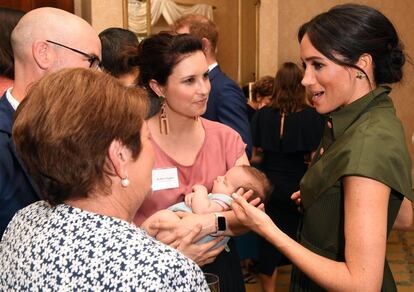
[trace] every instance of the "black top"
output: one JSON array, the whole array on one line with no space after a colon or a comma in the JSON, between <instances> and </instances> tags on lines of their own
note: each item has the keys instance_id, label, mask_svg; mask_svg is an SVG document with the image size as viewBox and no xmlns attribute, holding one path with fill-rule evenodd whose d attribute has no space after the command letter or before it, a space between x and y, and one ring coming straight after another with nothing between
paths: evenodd
<instances>
[{"instance_id":1,"label":"black top","mask_svg":"<svg viewBox=\"0 0 414 292\"><path fill-rule=\"evenodd\" d=\"M252 122L252 134L253 146L262 148L265 151L269 151L285 153L302 152L308 152L316 149L322 137L324 120L322 116L317 113L313 108L307 107L302 110L285 116L283 138L279 136L280 130L281 117L280 112L269 107L262 107L254 116Z\"/></svg>"},{"instance_id":2,"label":"black top","mask_svg":"<svg viewBox=\"0 0 414 292\"><path fill-rule=\"evenodd\" d=\"M246 106L247 114L249 122L251 122L253 117L257 110L251 106L247 103L246 102Z\"/></svg>"},{"instance_id":3,"label":"black top","mask_svg":"<svg viewBox=\"0 0 414 292\"><path fill-rule=\"evenodd\" d=\"M313 151L317 148L322 137L324 120L314 109L307 107L300 111L285 115L283 137L280 137L281 116L280 112L269 107L264 107L255 114L252 121L252 126L253 146L262 149L264 156L261 165L262 170L275 171L294 174L303 173L306 169L306 165L304 162L304 155Z\"/></svg>"},{"instance_id":4,"label":"black top","mask_svg":"<svg viewBox=\"0 0 414 292\"><path fill-rule=\"evenodd\" d=\"M317 149L323 130L323 117L313 109L307 107L300 111L285 115L283 134L280 138L281 116L280 111L265 106L257 112L253 118L252 123L253 145L263 150L263 158L259 167L266 175L273 185L273 192L267 197L266 206L266 212L283 232L292 238L296 238L296 233L299 221L299 215L296 204L290 198L293 192L299 190L299 183L308 166L305 160L305 155ZM259 239L259 272L271 276L276 267L290 263L282 254L265 240Z\"/></svg>"}]
</instances>

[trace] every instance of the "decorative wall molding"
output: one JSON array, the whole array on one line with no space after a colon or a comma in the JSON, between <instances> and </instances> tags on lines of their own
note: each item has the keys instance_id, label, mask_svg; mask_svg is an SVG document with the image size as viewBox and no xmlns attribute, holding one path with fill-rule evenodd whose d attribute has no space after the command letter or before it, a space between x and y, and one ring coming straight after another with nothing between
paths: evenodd
<instances>
[{"instance_id":1,"label":"decorative wall molding","mask_svg":"<svg viewBox=\"0 0 414 292\"><path fill-rule=\"evenodd\" d=\"M204 15L213 21L213 6L206 4L185 5L177 3L171 0L148 0L144 1L136 0L124 0L127 1L127 28L138 34L150 34L151 30L150 27L153 26L157 23L162 15L168 24L172 24L176 19L185 14L195 13ZM148 17L149 11L151 11L151 17Z\"/></svg>"}]
</instances>

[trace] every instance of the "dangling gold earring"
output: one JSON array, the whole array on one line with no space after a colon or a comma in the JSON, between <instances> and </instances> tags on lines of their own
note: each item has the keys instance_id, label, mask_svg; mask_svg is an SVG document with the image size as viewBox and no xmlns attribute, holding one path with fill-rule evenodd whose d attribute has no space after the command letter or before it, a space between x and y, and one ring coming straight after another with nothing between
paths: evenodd
<instances>
[{"instance_id":1,"label":"dangling gold earring","mask_svg":"<svg viewBox=\"0 0 414 292\"><path fill-rule=\"evenodd\" d=\"M161 106L161 110L159 119L160 127L160 133L168 135L169 131L169 125L167 116L166 111L166 102L165 97L161 96L159 97L160 99L162 104Z\"/></svg>"},{"instance_id":2,"label":"dangling gold earring","mask_svg":"<svg viewBox=\"0 0 414 292\"><path fill-rule=\"evenodd\" d=\"M358 79L362 79L366 77L366 74L360 71L357 71L356 78Z\"/></svg>"}]
</instances>

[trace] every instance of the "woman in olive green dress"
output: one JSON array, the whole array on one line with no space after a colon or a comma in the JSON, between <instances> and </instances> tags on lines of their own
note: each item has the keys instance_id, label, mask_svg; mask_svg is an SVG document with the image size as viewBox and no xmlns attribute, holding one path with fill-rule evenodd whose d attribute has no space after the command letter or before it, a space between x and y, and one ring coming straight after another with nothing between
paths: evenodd
<instances>
[{"instance_id":1,"label":"woman in olive green dress","mask_svg":"<svg viewBox=\"0 0 414 292\"><path fill-rule=\"evenodd\" d=\"M300 188L302 216L299 232L299 242L294 241L282 232L265 213L251 206L240 196L235 195L234 211L239 220L269 241L290 259L294 265L291 280L291 291L396 291L396 286L385 257L387 238L403 200L413 199L411 191L411 163L406 146L402 124L396 116L392 101L388 95L390 88L382 85L400 82L402 78L402 68L405 62L403 47L391 22L377 10L363 5L348 4L336 6L301 26L298 35L301 56L305 69L303 83L310 94L317 111L327 117L323 138L310 167L301 182Z\"/></svg>"}]
</instances>

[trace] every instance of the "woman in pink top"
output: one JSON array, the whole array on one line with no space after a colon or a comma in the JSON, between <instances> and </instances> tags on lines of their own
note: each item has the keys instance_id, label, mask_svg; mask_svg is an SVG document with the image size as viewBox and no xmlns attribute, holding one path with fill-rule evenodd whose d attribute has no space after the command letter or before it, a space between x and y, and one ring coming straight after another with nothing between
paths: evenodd
<instances>
[{"instance_id":1,"label":"woman in pink top","mask_svg":"<svg viewBox=\"0 0 414 292\"><path fill-rule=\"evenodd\" d=\"M153 194L146 198L133 221L138 225L158 210L164 209L184 199L183 194L191 192L193 184L204 184L210 191L215 177L225 174L228 169L236 165L248 164L244 143L238 133L225 125L207 120L200 117L206 110L210 87L207 62L202 50L202 45L199 40L189 35L173 35L161 33L140 42L140 68L139 85L146 87L152 97L161 100L161 108L147 123L150 131L155 153L155 165L153 171ZM221 252L223 247L210 251L206 251L215 244L198 249L198 255L191 256L205 270L219 275L221 291L245 291L239 262L234 245L230 245L231 252ZM199 237L217 232L217 217L224 217L227 224L227 230L219 234L234 235L242 230L231 210L220 214L188 215L180 221L180 226L168 226L174 234L184 234L182 230L190 230L201 224L203 229ZM205 265L213 260L220 253L212 264ZM188 250L183 250L184 254L189 255Z\"/></svg>"}]
</instances>

